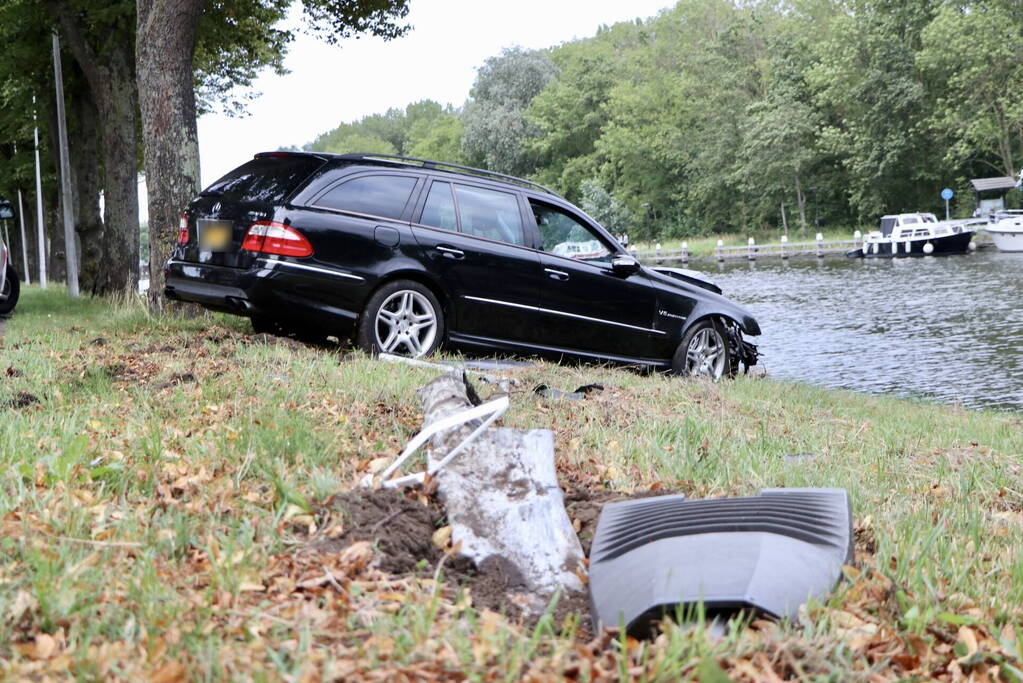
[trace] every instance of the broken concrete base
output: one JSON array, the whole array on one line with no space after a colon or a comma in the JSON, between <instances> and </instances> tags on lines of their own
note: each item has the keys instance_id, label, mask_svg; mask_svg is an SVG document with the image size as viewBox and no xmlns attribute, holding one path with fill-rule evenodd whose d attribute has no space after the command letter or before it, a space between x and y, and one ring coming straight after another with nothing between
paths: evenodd
<instances>
[{"instance_id":1,"label":"broken concrete base","mask_svg":"<svg viewBox=\"0 0 1023 683\"><path fill-rule=\"evenodd\" d=\"M452 541L480 567L489 557L510 565L521 575L530 609L542 609L548 597L559 590L578 591L584 588L576 570L582 566L583 552L564 507L564 495L558 484L554 464L554 436L549 430L523 430L502 428L487 430L460 455L437 473L438 493L446 508L453 531ZM438 378L419 391L427 425L471 406L463 375L450 373ZM435 436L431 443L431 467L475 428L473 422Z\"/></svg>"}]
</instances>

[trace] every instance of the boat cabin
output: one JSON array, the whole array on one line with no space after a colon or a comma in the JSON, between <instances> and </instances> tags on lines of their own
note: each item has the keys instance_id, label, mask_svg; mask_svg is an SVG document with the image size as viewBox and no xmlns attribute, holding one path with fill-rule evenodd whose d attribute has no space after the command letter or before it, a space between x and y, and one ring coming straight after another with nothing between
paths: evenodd
<instances>
[{"instance_id":1,"label":"boat cabin","mask_svg":"<svg viewBox=\"0 0 1023 683\"><path fill-rule=\"evenodd\" d=\"M889 215L881 217L880 226L881 236L895 240L904 240L916 237L930 237L941 232L935 230L939 221L934 213L909 213L907 214ZM944 232L948 232L947 228Z\"/></svg>"}]
</instances>

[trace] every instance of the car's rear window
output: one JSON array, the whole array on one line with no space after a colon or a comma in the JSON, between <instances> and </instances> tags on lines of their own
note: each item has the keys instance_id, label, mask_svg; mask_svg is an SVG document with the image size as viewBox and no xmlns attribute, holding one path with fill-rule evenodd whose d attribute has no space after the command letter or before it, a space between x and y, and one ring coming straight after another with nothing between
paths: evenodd
<instances>
[{"instance_id":1,"label":"car's rear window","mask_svg":"<svg viewBox=\"0 0 1023 683\"><path fill-rule=\"evenodd\" d=\"M202 191L202 196L215 196L227 201L233 201L272 204L278 204L325 162L321 159L307 156L281 156L256 158L233 170Z\"/></svg>"}]
</instances>

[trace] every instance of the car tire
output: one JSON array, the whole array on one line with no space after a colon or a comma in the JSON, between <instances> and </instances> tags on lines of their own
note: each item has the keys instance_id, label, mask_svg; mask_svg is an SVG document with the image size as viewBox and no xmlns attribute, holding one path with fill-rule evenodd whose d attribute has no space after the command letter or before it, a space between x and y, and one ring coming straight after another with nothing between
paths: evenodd
<instances>
[{"instance_id":1,"label":"car tire","mask_svg":"<svg viewBox=\"0 0 1023 683\"><path fill-rule=\"evenodd\" d=\"M428 355L440 346L444 336L445 324L443 309L436 297L428 288L418 282L407 280L396 280L381 287L369 298L360 320L356 336L356 344L365 351L372 354L385 353L415 357Z\"/></svg>"},{"instance_id":2,"label":"car tire","mask_svg":"<svg viewBox=\"0 0 1023 683\"><path fill-rule=\"evenodd\" d=\"M715 319L705 319L694 324L685 334L672 359L672 369L674 373L683 376L701 376L716 381L724 377L732 377L737 373L734 353L730 346L728 334L723 325Z\"/></svg>"},{"instance_id":3,"label":"car tire","mask_svg":"<svg viewBox=\"0 0 1023 683\"><path fill-rule=\"evenodd\" d=\"M7 298L0 301L0 315L8 315L13 311L18 301L20 294L20 282L16 271L9 263L6 272L6 277L4 285L4 293Z\"/></svg>"}]
</instances>

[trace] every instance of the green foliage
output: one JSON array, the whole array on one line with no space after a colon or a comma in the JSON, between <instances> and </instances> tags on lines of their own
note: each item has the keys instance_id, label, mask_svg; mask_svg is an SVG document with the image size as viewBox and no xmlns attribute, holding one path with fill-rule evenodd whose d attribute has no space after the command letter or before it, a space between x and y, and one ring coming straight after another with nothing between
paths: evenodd
<instances>
[{"instance_id":1,"label":"green foliage","mask_svg":"<svg viewBox=\"0 0 1023 683\"><path fill-rule=\"evenodd\" d=\"M603 187L599 182L592 180L583 181L581 189L582 195L580 207L599 223L614 234L618 234L631 231L633 223L633 216L632 211Z\"/></svg>"},{"instance_id":2,"label":"green foliage","mask_svg":"<svg viewBox=\"0 0 1023 683\"><path fill-rule=\"evenodd\" d=\"M419 158L439 160L455 163L462 163L466 161L462 145L464 130L460 117L451 112L445 112L436 118L417 121L410 128L406 146L408 155Z\"/></svg>"},{"instance_id":3,"label":"green foliage","mask_svg":"<svg viewBox=\"0 0 1023 683\"><path fill-rule=\"evenodd\" d=\"M996 173L1013 176L1017 170L1021 152L1019 141L1023 139L1023 18L1016 4L980 3L967 7L943 5L922 35L923 47L919 56L922 70L936 86L934 104L929 122L935 132L946 135L949 141L945 157L947 163L955 167L980 158Z\"/></svg>"},{"instance_id":4,"label":"green foliage","mask_svg":"<svg viewBox=\"0 0 1023 683\"><path fill-rule=\"evenodd\" d=\"M430 99L408 105L404 110L393 108L382 114L374 114L351 123L342 123L336 128L321 135L305 146L306 150L341 154L361 152L408 155L457 162L460 157L461 127L454 111Z\"/></svg>"},{"instance_id":5,"label":"green foliage","mask_svg":"<svg viewBox=\"0 0 1023 683\"><path fill-rule=\"evenodd\" d=\"M540 135L538 127L528 121L525 112L530 102L556 77L557 70L547 53L516 48L504 50L499 56L488 58L480 69L462 115L465 130L463 146L471 163L499 172L522 176L533 172L535 164L526 150L525 141Z\"/></svg>"}]
</instances>

